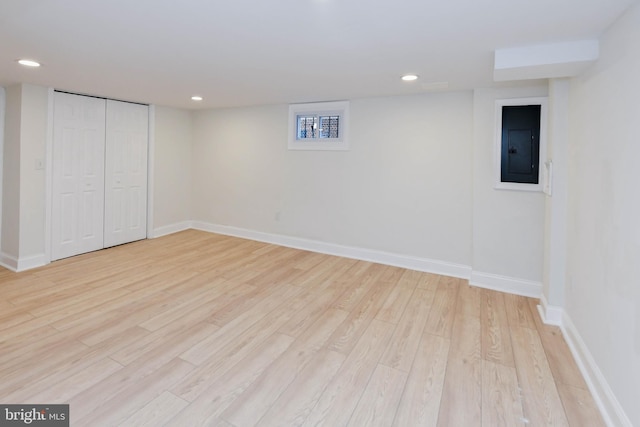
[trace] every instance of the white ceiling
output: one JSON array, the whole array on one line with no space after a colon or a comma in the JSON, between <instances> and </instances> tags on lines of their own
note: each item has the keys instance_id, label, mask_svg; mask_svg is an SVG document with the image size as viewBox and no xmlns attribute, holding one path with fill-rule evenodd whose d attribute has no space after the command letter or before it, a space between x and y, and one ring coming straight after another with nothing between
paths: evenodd
<instances>
[{"instance_id":1,"label":"white ceiling","mask_svg":"<svg viewBox=\"0 0 640 427\"><path fill-rule=\"evenodd\" d=\"M317 101L426 92L432 83L446 81L453 90L493 85L494 49L597 38L623 11L638 0L231 0L0 0L0 85L4 86L19 82L50 86L57 89L133 101L187 108L201 108ZM44 65L37 69L27 69L17 64L16 59L25 57L39 60ZM412 83L401 82L400 75L417 72L422 78ZM198 105L189 99L195 93L206 99Z\"/></svg>"}]
</instances>

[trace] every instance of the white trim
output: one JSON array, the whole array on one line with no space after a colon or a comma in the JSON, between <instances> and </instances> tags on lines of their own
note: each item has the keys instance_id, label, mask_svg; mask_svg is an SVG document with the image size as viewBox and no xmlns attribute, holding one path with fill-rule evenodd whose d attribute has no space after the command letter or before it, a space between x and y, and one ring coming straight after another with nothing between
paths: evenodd
<instances>
[{"instance_id":1,"label":"white trim","mask_svg":"<svg viewBox=\"0 0 640 427\"><path fill-rule=\"evenodd\" d=\"M428 272L467 279L472 271L468 266L436 260L396 254L380 251L346 246L301 238L273 234L240 228L194 221L193 228L199 230L248 239L299 249L360 260L373 262L420 271Z\"/></svg>"},{"instance_id":2,"label":"white trim","mask_svg":"<svg viewBox=\"0 0 640 427\"><path fill-rule=\"evenodd\" d=\"M614 427L633 427L568 314L560 307L548 305L545 297L541 293L542 284L536 282L485 273L473 272L469 266L441 261L352 247L293 237L278 235L235 227L213 224L197 221L185 221L176 224L160 227L155 230L154 236L158 237L193 228L199 230L280 245L300 249L391 265L416 270L457 277L465 279L471 276L470 285L532 297L540 297L539 313L546 324L559 325L564 337L607 426ZM4 253L0 253L0 265L15 272L39 267L48 263L44 254L19 260Z\"/></svg>"},{"instance_id":3,"label":"white trim","mask_svg":"<svg viewBox=\"0 0 640 427\"><path fill-rule=\"evenodd\" d=\"M553 190L553 163L552 159L549 159L544 162L543 185L543 191L547 196L551 197Z\"/></svg>"},{"instance_id":4,"label":"white trim","mask_svg":"<svg viewBox=\"0 0 640 427\"><path fill-rule=\"evenodd\" d=\"M578 331L568 314L564 311L561 328L564 337L595 401L607 426L614 427L632 427L632 424L613 392Z\"/></svg>"},{"instance_id":5,"label":"white trim","mask_svg":"<svg viewBox=\"0 0 640 427\"><path fill-rule=\"evenodd\" d=\"M506 276L499 275L488 273L473 271L469 280L470 285L498 291L535 298L539 298L542 293L542 283Z\"/></svg>"},{"instance_id":6,"label":"white trim","mask_svg":"<svg viewBox=\"0 0 640 427\"><path fill-rule=\"evenodd\" d=\"M555 306L549 305L544 294L540 295L540 304L537 306L539 314L543 323L556 326L561 326L564 313L562 307Z\"/></svg>"},{"instance_id":7,"label":"white trim","mask_svg":"<svg viewBox=\"0 0 640 427\"><path fill-rule=\"evenodd\" d=\"M185 221L176 223L156 228L152 231L152 238L156 238L168 235L187 230L192 228L192 221Z\"/></svg>"},{"instance_id":8,"label":"white trim","mask_svg":"<svg viewBox=\"0 0 640 427\"><path fill-rule=\"evenodd\" d=\"M4 267L5 268L14 272L17 272L18 264L18 260L14 257L10 255L3 252L0 252L0 266Z\"/></svg>"},{"instance_id":9,"label":"white trim","mask_svg":"<svg viewBox=\"0 0 640 427\"><path fill-rule=\"evenodd\" d=\"M214 224L198 221L185 221L153 229L151 238L159 237L190 229L194 229L219 234L237 237L304 250L372 262L419 271L461 278L469 280L470 285L535 298L539 298L542 292L542 283L510 277L473 271L470 266L439 260L342 245L296 237L268 233L231 226ZM44 265L48 262L39 262L36 266Z\"/></svg>"},{"instance_id":10,"label":"white trim","mask_svg":"<svg viewBox=\"0 0 640 427\"><path fill-rule=\"evenodd\" d=\"M148 105L148 145L147 168L147 230L146 237L151 238L156 237L153 223L154 221L154 177L155 169L154 165L155 147L155 105Z\"/></svg>"},{"instance_id":11,"label":"white trim","mask_svg":"<svg viewBox=\"0 0 640 427\"><path fill-rule=\"evenodd\" d=\"M16 258L10 255L0 251L0 266L4 267L14 272L20 272L32 269L43 266L49 264L49 262L45 254L36 255L22 258Z\"/></svg>"},{"instance_id":12,"label":"white trim","mask_svg":"<svg viewBox=\"0 0 640 427\"><path fill-rule=\"evenodd\" d=\"M274 234L230 226L195 221L191 223L191 228L203 231L253 240L288 247L343 257L379 263L419 271L466 279L470 279L470 285L530 297L538 298L542 293L542 283L515 278L473 271L470 266L443 261L362 248L348 246L301 238ZM187 228L188 223L184 222L160 228L158 231L166 231L168 235L171 230L181 231Z\"/></svg>"},{"instance_id":13,"label":"white trim","mask_svg":"<svg viewBox=\"0 0 640 427\"><path fill-rule=\"evenodd\" d=\"M49 264L50 262L47 257L43 252L43 254L26 257L22 257L18 259L17 263L17 267L16 271L20 272L40 267Z\"/></svg>"},{"instance_id":14,"label":"white trim","mask_svg":"<svg viewBox=\"0 0 640 427\"><path fill-rule=\"evenodd\" d=\"M548 105L548 97L531 97L525 98L499 99L495 101L494 157L494 189L501 190L533 191L538 192L543 192L543 179L544 163L547 159ZM502 107L507 106L517 106L520 105L541 105L539 152L538 179L538 184L513 183L501 181L501 160L502 138Z\"/></svg>"},{"instance_id":15,"label":"white trim","mask_svg":"<svg viewBox=\"0 0 640 427\"><path fill-rule=\"evenodd\" d=\"M289 104L289 111L288 138L288 150L321 150L344 151L349 150L349 141L348 137L349 129L349 101L336 101L334 102L324 102L297 104ZM325 139L297 140L297 117L300 113L320 115L325 114L340 115L339 139Z\"/></svg>"}]
</instances>

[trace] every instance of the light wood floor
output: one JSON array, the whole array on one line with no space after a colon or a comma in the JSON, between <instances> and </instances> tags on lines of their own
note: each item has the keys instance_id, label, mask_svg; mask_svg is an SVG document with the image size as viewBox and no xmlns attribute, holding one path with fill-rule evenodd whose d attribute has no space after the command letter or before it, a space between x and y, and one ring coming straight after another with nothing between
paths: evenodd
<instances>
[{"instance_id":1,"label":"light wood floor","mask_svg":"<svg viewBox=\"0 0 640 427\"><path fill-rule=\"evenodd\" d=\"M294 425L357 426L598 426L604 423L558 329L540 324L535 300L467 286L463 280L330 256L196 231L188 231L153 240L143 241L60 261L19 275L0 268L0 403L70 403L71 426L290 426Z\"/></svg>"}]
</instances>

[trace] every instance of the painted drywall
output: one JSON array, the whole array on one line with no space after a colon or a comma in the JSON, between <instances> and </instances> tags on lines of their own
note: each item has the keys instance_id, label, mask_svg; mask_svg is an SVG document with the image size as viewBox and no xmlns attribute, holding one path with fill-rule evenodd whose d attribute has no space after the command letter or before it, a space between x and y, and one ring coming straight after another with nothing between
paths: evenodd
<instances>
[{"instance_id":1,"label":"painted drywall","mask_svg":"<svg viewBox=\"0 0 640 427\"><path fill-rule=\"evenodd\" d=\"M474 90L473 145L473 252L472 265L474 271L526 280L537 283L542 282L542 273L544 238L543 234L544 220L544 193L512 190L495 190L495 101L499 99L538 97L547 95L547 84L538 86L495 89L478 89Z\"/></svg>"},{"instance_id":2,"label":"painted drywall","mask_svg":"<svg viewBox=\"0 0 640 427\"><path fill-rule=\"evenodd\" d=\"M6 108L3 168L2 239L2 260L13 268L19 268L21 260L43 258L45 250L45 170L48 106L48 90L43 87L25 84L9 86L6 91Z\"/></svg>"},{"instance_id":3,"label":"painted drywall","mask_svg":"<svg viewBox=\"0 0 640 427\"><path fill-rule=\"evenodd\" d=\"M2 182L3 172L4 145L5 114L5 100L6 96L4 87L0 87L0 255L1 253L1 244L2 222L2 202L3 186Z\"/></svg>"},{"instance_id":4,"label":"painted drywall","mask_svg":"<svg viewBox=\"0 0 640 427\"><path fill-rule=\"evenodd\" d=\"M5 120L3 158L2 225L1 250L3 257L11 257L15 261L19 256L19 230L20 208L20 132L22 93L22 85L13 85L6 88L5 113Z\"/></svg>"},{"instance_id":5,"label":"painted drywall","mask_svg":"<svg viewBox=\"0 0 640 427\"><path fill-rule=\"evenodd\" d=\"M46 87L22 84L22 93L21 123L20 140L20 245L19 254L20 258L39 257L45 256L45 205L46 201L45 170L48 108L48 96L49 92Z\"/></svg>"},{"instance_id":6,"label":"painted drywall","mask_svg":"<svg viewBox=\"0 0 640 427\"><path fill-rule=\"evenodd\" d=\"M50 102L48 88L25 84L6 87L6 98L2 178L2 227L0 261L13 268L30 268L47 262L45 253L46 239L46 147ZM154 162L154 219L156 228L190 221L191 215L191 169L192 121L190 112L171 108L157 107L154 122L155 145L154 156L150 161Z\"/></svg>"},{"instance_id":7,"label":"painted drywall","mask_svg":"<svg viewBox=\"0 0 640 427\"><path fill-rule=\"evenodd\" d=\"M18 225L20 221L20 117L22 98L22 88L19 84L6 88L6 102L2 178L2 257L10 257L17 261L20 244L20 237Z\"/></svg>"},{"instance_id":8,"label":"painted drywall","mask_svg":"<svg viewBox=\"0 0 640 427\"><path fill-rule=\"evenodd\" d=\"M567 241L567 231L568 215L567 211L568 189L568 177L569 159L568 155L569 133L569 92L570 86L569 79L551 79L549 83L549 121L547 155L547 160L552 163L551 182L551 195L545 196L545 207L543 287L543 293L546 305L558 307L564 306L564 296L566 273Z\"/></svg>"},{"instance_id":9,"label":"painted drywall","mask_svg":"<svg viewBox=\"0 0 640 427\"><path fill-rule=\"evenodd\" d=\"M154 118L155 145L153 156L153 228L168 233L194 221L292 237L458 265L485 274L540 283L542 273L543 199L541 194L493 190L494 99L546 95L546 86L528 88L439 93L351 101L350 150L346 152L294 151L287 150L288 106L284 105L193 112L157 106ZM47 88L22 84L19 91L18 127L22 156L17 196L26 198L20 210L20 221L12 220L7 228L23 226L17 245L20 258L38 256L44 244L44 172L35 167L45 155ZM9 197L16 186L9 185Z\"/></svg>"},{"instance_id":10,"label":"painted drywall","mask_svg":"<svg viewBox=\"0 0 640 427\"><path fill-rule=\"evenodd\" d=\"M193 219L198 221L393 253L469 265L471 261L471 193L472 125L473 101L471 92L451 92L413 96L352 100L350 106L350 151L287 151L288 109L287 105L203 111L195 113L193 161Z\"/></svg>"},{"instance_id":11,"label":"painted drywall","mask_svg":"<svg viewBox=\"0 0 640 427\"><path fill-rule=\"evenodd\" d=\"M191 151L192 143L192 112L185 110L155 106L155 146L152 160L154 173L153 191L154 229L158 229L191 220L191 193L192 189L191 170L192 155Z\"/></svg>"},{"instance_id":12,"label":"painted drywall","mask_svg":"<svg viewBox=\"0 0 640 427\"><path fill-rule=\"evenodd\" d=\"M633 425L640 425L640 407L637 403L640 392L640 270L640 198L637 161L640 156L640 145L636 128L640 115L640 82L640 6L635 6L616 22L601 39L601 56L599 62L583 76L572 80L571 91L569 201L568 269L566 296L566 310L586 344L594 359Z\"/></svg>"}]
</instances>

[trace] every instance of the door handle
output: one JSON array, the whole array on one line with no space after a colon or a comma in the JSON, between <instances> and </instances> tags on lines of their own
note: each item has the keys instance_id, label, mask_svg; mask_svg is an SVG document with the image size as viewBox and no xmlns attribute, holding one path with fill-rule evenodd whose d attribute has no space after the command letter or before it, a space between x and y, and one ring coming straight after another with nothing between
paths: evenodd
<instances>
[{"instance_id":1,"label":"door handle","mask_svg":"<svg viewBox=\"0 0 640 427\"><path fill-rule=\"evenodd\" d=\"M517 154L517 149L513 147L509 147L508 152L510 154Z\"/></svg>"}]
</instances>

